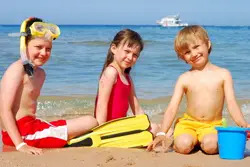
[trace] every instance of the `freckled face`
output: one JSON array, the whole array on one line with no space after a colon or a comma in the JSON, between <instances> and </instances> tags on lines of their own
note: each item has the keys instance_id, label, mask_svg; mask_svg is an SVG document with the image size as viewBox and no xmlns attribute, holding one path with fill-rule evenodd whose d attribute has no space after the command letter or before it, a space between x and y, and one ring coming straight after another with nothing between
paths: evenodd
<instances>
[{"instance_id":1,"label":"freckled face","mask_svg":"<svg viewBox=\"0 0 250 167\"><path fill-rule=\"evenodd\" d=\"M27 45L27 55L29 59L35 67L36 66L41 66L45 64L49 59L51 54L52 45L52 41L42 38L34 38L29 41Z\"/></svg>"},{"instance_id":2,"label":"freckled face","mask_svg":"<svg viewBox=\"0 0 250 167\"><path fill-rule=\"evenodd\" d=\"M200 67L204 66L208 62L208 58L209 54L208 52L211 45L210 41L209 40L208 45L201 40L197 40L195 43L189 44L188 48L184 53L183 57L185 61L193 67Z\"/></svg>"},{"instance_id":3,"label":"freckled face","mask_svg":"<svg viewBox=\"0 0 250 167\"><path fill-rule=\"evenodd\" d=\"M131 47L128 46L128 44L124 44L123 46L122 44L118 46L118 47L114 45L111 46L111 50L114 55L114 60L121 68L121 69L125 70L125 69L133 66L136 62L140 54L141 50L139 45L134 45Z\"/></svg>"}]
</instances>

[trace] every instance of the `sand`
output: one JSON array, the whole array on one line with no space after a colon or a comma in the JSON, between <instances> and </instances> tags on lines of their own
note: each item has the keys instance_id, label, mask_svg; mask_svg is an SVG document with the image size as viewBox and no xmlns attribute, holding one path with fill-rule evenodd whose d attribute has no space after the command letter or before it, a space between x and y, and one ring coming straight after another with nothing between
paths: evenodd
<instances>
[{"instance_id":1,"label":"sand","mask_svg":"<svg viewBox=\"0 0 250 167\"><path fill-rule=\"evenodd\" d=\"M233 167L237 166L242 167L250 167L250 141L247 142L247 148L245 154L245 158L242 160L226 160L220 159L218 154L214 155L207 155L200 151L197 151L191 154L187 155L179 154L173 151L165 153L148 152L144 149L133 149L111 148L89 148L85 147L77 148L70 148L54 149L44 150L44 154L39 156L30 155L23 153L15 151L14 147L5 146L2 148L1 140L0 142L0 167L72 167L76 167L80 166L89 167L209 167L213 166L220 167ZM158 123L160 123L164 114L162 113L151 116L151 121ZM140 101L144 104L151 105L158 104L161 102L161 99L157 99L156 101L149 100L145 101ZM44 117L48 120L55 119L51 117ZM180 108L186 108L182 104ZM167 101L170 99L164 99L163 101ZM93 112L92 108L88 109ZM247 119L249 122L249 114ZM227 117L229 121L229 117Z\"/></svg>"},{"instance_id":2,"label":"sand","mask_svg":"<svg viewBox=\"0 0 250 167\"><path fill-rule=\"evenodd\" d=\"M5 147L2 151L9 151L0 153L0 167L66 167L70 166L75 167L81 166L92 167L156 167L205 167L218 166L233 167L237 166L242 167L249 167L250 163L250 141L248 141L244 160L228 160L220 159L218 154L214 155L207 155L200 151L197 151L191 154L187 155L179 154L173 151L162 153L148 152L144 149L134 149L112 148L89 148L85 147L71 148L54 149L44 150L44 154L39 156L29 155L21 152L13 151L13 147Z\"/></svg>"}]
</instances>

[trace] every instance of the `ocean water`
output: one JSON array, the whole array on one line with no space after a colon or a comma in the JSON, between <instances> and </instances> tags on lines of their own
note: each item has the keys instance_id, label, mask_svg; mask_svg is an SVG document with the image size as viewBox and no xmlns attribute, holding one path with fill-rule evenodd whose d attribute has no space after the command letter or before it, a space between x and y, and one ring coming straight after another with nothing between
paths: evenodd
<instances>
[{"instance_id":1,"label":"ocean water","mask_svg":"<svg viewBox=\"0 0 250 167\"><path fill-rule=\"evenodd\" d=\"M157 26L147 26L143 25L139 26L119 25L114 26L110 25L61 25L61 35L58 39L54 41L51 59L44 67L47 73L47 77L41 93L44 98L38 103L38 115L43 116L50 116L77 114L92 110L94 103L94 98L97 92L98 80L109 46L111 40L118 31L125 28L129 28L139 32L145 43L145 48L135 66L133 67L131 75L135 84L137 95L139 99L156 99L164 97L169 98L173 92L174 85L179 75L190 68L186 63L178 59L174 51L173 46L174 39L176 34L181 28L165 28ZM246 114L250 114L250 27L246 26L241 27L229 26L205 26L212 42L213 48L210 57L212 63L230 70L234 81L235 93L243 111ZM14 26L2 25L0 28L0 78L11 63L19 58L19 39L18 35L19 29L19 25ZM167 101L154 104L147 102L142 104L145 110L149 113L161 113L167 104Z\"/></svg>"}]
</instances>

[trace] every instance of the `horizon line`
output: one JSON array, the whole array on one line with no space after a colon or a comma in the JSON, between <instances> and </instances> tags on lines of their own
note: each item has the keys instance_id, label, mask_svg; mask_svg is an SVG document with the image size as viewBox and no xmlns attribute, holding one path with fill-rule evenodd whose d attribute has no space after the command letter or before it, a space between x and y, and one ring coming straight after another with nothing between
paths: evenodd
<instances>
[{"instance_id":1,"label":"horizon line","mask_svg":"<svg viewBox=\"0 0 250 167\"><path fill-rule=\"evenodd\" d=\"M154 26L161 27L163 26L159 26L161 25L153 24L58 24L56 25L63 26ZM249 27L250 25L210 25L194 24L188 24L190 25L194 25L209 26L227 27L229 26L232 27ZM20 26L20 24L1 24L0 22L0 26ZM164 28L173 28L171 27L163 27ZM181 25L180 27L182 27Z\"/></svg>"}]
</instances>

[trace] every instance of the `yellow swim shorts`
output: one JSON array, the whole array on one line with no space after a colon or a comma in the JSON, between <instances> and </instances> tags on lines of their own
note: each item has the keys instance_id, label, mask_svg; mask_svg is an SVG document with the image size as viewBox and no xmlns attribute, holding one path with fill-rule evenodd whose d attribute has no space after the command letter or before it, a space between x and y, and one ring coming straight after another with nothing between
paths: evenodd
<instances>
[{"instance_id":1,"label":"yellow swim shorts","mask_svg":"<svg viewBox=\"0 0 250 167\"><path fill-rule=\"evenodd\" d=\"M181 118L177 119L175 126L174 133L174 139L179 136L183 134L189 134L198 139L199 142L202 142L201 141L204 136L204 135L211 134L217 134L217 132L215 128L217 126L222 126L222 120L215 121L207 123L201 122L195 119L188 115L189 114L184 113L184 116Z\"/></svg>"}]
</instances>

